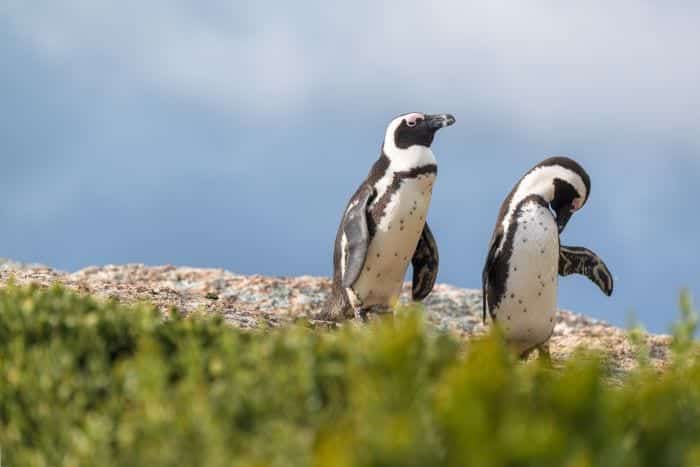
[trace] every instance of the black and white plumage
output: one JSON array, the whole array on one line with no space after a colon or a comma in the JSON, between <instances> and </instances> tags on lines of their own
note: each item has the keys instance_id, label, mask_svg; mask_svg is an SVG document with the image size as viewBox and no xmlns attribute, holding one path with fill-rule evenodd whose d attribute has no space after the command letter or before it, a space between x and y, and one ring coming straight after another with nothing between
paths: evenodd
<instances>
[{"instance_id":1,"label":"black and white plumage","mask_svg":"<svg viewBox=\"0 0 700 467\"><path fill-rule=\"evenodd\" d=\"M431 146L436 131L454 123L454 117L448 114L433 115L410 113L395 118L388 124L380 156L347 205L336 236L333 261L334 269L331 294L325 305L323 314L326 319L349 318L355 316L364 318L369 311L388 311L398 300L409 261L413 264L413 300L420 300L429 294L435 282L439 263L437 245L426 219L438 167Z\"/></svg>"},{"instance_id":2,"label":"black and white plumage","mask_svg":"<svg viewBox=\"0 0 700 467\"><path fill-rule=\"evenodd\" d=\"M482 275L484 322L488 312L493 321L499 323L509 344L522 356L535 348L546 351L546 344L554 328L557 305L558 276L576 273L586 275L608 295L612 293L613 283L609 270L596 254L584 248L561 246L559 237L573 213L584 205L590 193L590 177L579 164L567 157L553 157L540 162L521 178L502 204L490 244Z\"/></svg>"}]
</instances>

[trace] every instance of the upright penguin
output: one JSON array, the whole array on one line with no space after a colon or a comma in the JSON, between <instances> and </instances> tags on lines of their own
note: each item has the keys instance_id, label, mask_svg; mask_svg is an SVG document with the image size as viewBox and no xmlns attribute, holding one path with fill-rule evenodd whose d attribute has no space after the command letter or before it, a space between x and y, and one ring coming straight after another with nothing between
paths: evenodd
<instances>
[{"instance_id":1,"label":"upright penguin","mask_svg":"<svg viewBox=\"0 0 700 467\"><path fill-rule=\"evenodd\" d=\"M369 311L388 311L399 298L409 259L413 266L413 300L420 300L429 294L435 282L438 268L438 252L435 240L426 222L433 186L437 173L437 164L431 147L436 131L455 122L454 116L448 114L430 115L419 113L408 113L393 119L387 127L380 156L347 205L336 236L333 260L334 269L331 294L324 307L323 315L327 319L350 318L354 316L365 319Z\"/></svg>"},{"instance_id":2,"label":"upright penguin","mask_svg":"<svg viewBox=\"0 0 700 467\"><path fill-rule=\"evenodd\" d=\"M593 252L585 248L561 246L559 237L572 215L585 204L590 193L590 177L578 163L566 157L553 157L540 162L523 176L502 203L490 244L482 275L483 299L483 320L488 310L493 321L500 323L507 341L522 358L536 348L548 356L548 341L554 329L557 306L558 275L577 273L585 275L600 287L607 296L614 290L612 276L603 261Z\"/></svg>"}]
</instances>

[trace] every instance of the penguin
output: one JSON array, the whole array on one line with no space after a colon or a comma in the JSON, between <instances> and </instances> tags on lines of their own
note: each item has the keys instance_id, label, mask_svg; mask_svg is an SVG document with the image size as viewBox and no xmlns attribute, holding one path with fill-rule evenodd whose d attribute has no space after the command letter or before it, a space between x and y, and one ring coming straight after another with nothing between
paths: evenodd
<instances>
[{"instance_id":1,"label":"penguin","mask_svg":"<svg viewBox=\"0 0 700 467\"><path fill-rule=\"evenodd\" d=\"M558 275L583 274L597 285L605 295L611 295L613 290L613 278L603 260L591 250L582 247L564 246L560 245L560 236L573 214L584 206L590 194L591 184L589 174L575 161L566 157L551 157L537 164L522 177L502 203L491 240L482 274L482 306L484 323L488 312L493 322L499 324L507 342L521 358L526 358L536 347L543 358L549 359L548 341L554 329L557 306Z\"/></svg>"},{"instance_id":2,"label":"penguin","mask_svg":"<svg viewBox=\"0 0 700 467\"><path fill-rule=\"evenodd\" d=\"M322 317L329 320L356 318L365 321L371 312L382 313L391 312L400 295L409 260L413 267L412 298L420 301L431 292L437 276L439 260L437 244L426 220L437 171L437 164L431 145L437 130L454 124L455 118L449 114L407 113L394 118L387 126L379 157L346 206L335 239L333 259L333 275L331 293L324 306Z\"/></svg>"}]
</instances>

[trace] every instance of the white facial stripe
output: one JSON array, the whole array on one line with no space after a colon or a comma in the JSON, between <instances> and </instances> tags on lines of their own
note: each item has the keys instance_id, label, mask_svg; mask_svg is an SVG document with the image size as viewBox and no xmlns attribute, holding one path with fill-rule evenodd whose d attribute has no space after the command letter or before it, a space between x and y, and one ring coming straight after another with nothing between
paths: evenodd
<instances>
[{"instance_id":1,"label":"white facial stripe","mask_svg":"<svg viewBox=\"0 0 700 467\"><path fill-rule=\"evenodd\" d=\"M414 126L417 122L417 120L425 118L424 114L418 113L410 113L412 114L405 115L403 118L409 126Z\"/></svg>"},{"instance_id":2,"label":"white facial stripe","mask_svg":"<svg viewBox=\"0 0 700 467\"><path fill-rule=\"evenodd\" d=\"M525 198L530 195L535 194L542 196L547 203L551 202L554 196L554 188L553 179L558 178L564 180L573 185L581 197L580 202L582 203L586 196L586 188L584 183L580 176L574 172L566 168L558 165L547 166L539 167L527 174L521 181L510 203L508 212L502 221L503 229L507 232L510 219L514 213L516 206Z\"/></svg>"},{"instance_id":3,"label":"white facial stripe","mask_svg":"<svg viewBox=\"0 0 700 467\"><path fill-rule=\"evenodd\" d=\"M391 152L399 150L395 145L395 137L394 139L395 132L404 120L411 121L415 121L420 118L425 118L425 115L421 113L409 113L411 114L402 115L398 117L391 121L387 127L385 134L384 143L384 150L387 155Z\"/></svg>"},{"instance_id":4,"label":"white facial stripe","mask_svg":"<svg viewBox=\"0 0 700 467\"><path fill-rule=\"evenodd\" d=\"M401 149L395 146L395 132L404 120L414 122L418 119L424 119L425 115L421 113L409 113L411 114L402 115L391 121L387 127L383 145L383 150L391 162L391 170L395 171L406 170L426 164L436 163L434 155L430 149L422 146L412 146L406 149Z\"/></svg>"},{"instance_id":5,"label":"white facial stripe","mask_svg":"<svg viewBox=\"0 0 700 467\"><path fill-rule=\"evenodd\" d=\"M380 199L393 179L394 172L408 171L408 170L430 164L436 164L436 160L434 154L431 149L423 146L414 146L404 149L396 148L394 135L396 130L405 119L414 119L425 118L425 115L421 113L409 113L411 114L401 115L390 122L386 130L383 149L390 162L386 175L379 180L375 186L377 193L376 199Z\"/></svg>"}]
</instances>

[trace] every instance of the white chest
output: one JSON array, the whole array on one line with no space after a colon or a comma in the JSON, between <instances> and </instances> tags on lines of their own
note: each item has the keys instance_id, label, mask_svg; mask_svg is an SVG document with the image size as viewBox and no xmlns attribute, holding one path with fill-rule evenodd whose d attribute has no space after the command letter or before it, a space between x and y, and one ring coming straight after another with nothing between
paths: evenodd
<instances>
[{"instance_id":1,"label":"white chest","mask_svg":"<svg viewBox=\"0 0 700 467\"><path fill-rule=\"evenodd\" d=\"M552 214L547 208L533 202L525 205L517 222L506 284L506 294L494 311L506 335L507 340L513 344L518 351L524 351L547 340L553 331L557 306L559 243L558 230Z\"/></svg>"},{"instance_id":2,"label":"white chest","mask_svg":"<svg viewBox=\"0 0 700 467\"><path fill-rule=\"evenodd\" d=\"M403 180L400 186L388 199L384 208L384 213L376 227L375 233L369 245L363 270L352 288L355 301L354 306L371 306L375 305L392 306L398 300L408 265L413 255L424 226L431 198L435 174L430 173ZM382 203L380 195L374 203Z\"/></svg>"}]
</instances>

